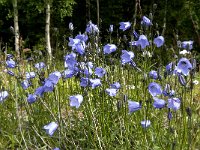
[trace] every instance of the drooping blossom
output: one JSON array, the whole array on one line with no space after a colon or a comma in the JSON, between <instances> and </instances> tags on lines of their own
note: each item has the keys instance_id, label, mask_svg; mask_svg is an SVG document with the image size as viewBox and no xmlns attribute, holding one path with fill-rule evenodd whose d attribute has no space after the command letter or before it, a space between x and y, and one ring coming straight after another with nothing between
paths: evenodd
<instances>
[{"instance_id":1,"label":"drooping blossom","mask_svg":"<svg viewBox=\"0 0 200 150\"><path fill-rule=\"evenodd\" d=\"M99 79L89 79L90 87L91 85L92 89L97 88L95 87L101 86L101 80Z\"/></svg>"},{"instance_id":2,"label":"drooping blossom","mask_svg":"<svg viewBox=\"0 0 200 150\"><path fill-rule=\"evenodd\" d=\"M159 36L154 39L154 43L157 47L161 47L164 43L164 37L163 36Z\"/></svg>"},{"instance_id":3,"label":"drooping blossom","mask_svg":"<svg viewBox=\"0 0 200 150\"><path fill-rule=\"evenodd\" d=\"M88 23L86 28L86 32L90 34L94 34L99 33L99 31L98 26L92 23L92 21L88 21L90 22Z\"/></svg>"},{"instance_id":4,"label":"drooping blossom","mask_svg":"<svg viewBox=\"0 0 200 150\"><path fill-rule=\"evenodd\" d=\"M109 30L110 33L114 32L113 31L113 25L110 25Z\"/></svg>"},{"instance_id":5,"label":"drooping blossom","mask_svg":"<svg viewBox=\"0 0 200 150\"><path fill-rule=\"evenodd\" d=\"M153 104L154 108L160 108L158 109L163 108L164 108L166 103L165 100L157 98L157 97L152 98L154 99L154 103Z\"/></svg>"},{"instance_id":6,"label":"drooping blossom","mask_svg":"<svg viewBox=\"0 0 200 150\"><path fill-rule=\"evenodd\" d=\"M149 84L148 89L150 94L154 97L158 95L162 94L162 89L160 85L157 83L153 82Z\"/></svg>"},{"instance_id":7,"label":"drooping blossom","mask_svg":"<svg viewBox=\"0 0 200 150\"><path fill-rule=\"evenodd\" d=\"M181 85L184 86L186 85L186 81L184 76L180 74L178 74L178 80Z\"/></svg>"},{"instance_id":8,"label":"drooping blossom","mask_svg":"<svg viewBox=\"0 0 200 150\"><path fill-rule=\"evenodd\" d=\"M120 24L119 30L120 29L124 31L130 28L131 27L131 23L129 22L122 22L118 23Z\"/></svg>"},{"instance_id":9,"label":"drooping blossom","mask_svg":"<svg viewBox=\"0 0 200 150\"><path fill-rule=\"evenodd\" d=\"M74 38L76 39L80 39L78 40L86 42L88 39L88 38L87 34L79 34Z\"/></svg>"},{"instance_id":10,"label":"drooping blossom","mask_svg":"<svg viewBox=\"0 0 200 150\"><path fill-rule=\"evenodd\" d=\"M8 96L9 95L7 91L3 91L1 92L0 93L0 102L3 102Z\"/></svg>"},{"instance_id":11,"label":"drooping blossom","mask_svg":"<svg viewBox=\"0 0 200 150\"><path fill-rule=\"evenodd\" d=\"M27 80L31 80L29 79L35 78L36 75L35 72L26 72L25 75Z\"/></svg>"},{"instance_id":12,"label":"drooping blossom","mask_svg":"<svg viewBox=\"0 0 200 150\"><path fill-rule=\"evenodd\" d=\"M76 54L75 53L71 53L67 55L66 55L64 59L64 64L65 68L73 69L77 63L76 56Z\"/></svg>"},{"instance_id":13,"label":"drooping blossom","mask_svg":"<svg viewBox=\"0 0 200 150\"><path fill-rule=\"evenodd\" d=\"M79 108L81 104L83 101L83 96L79 94L78 95L74 95L69 97L70 102L70 106L73 107Z\"/></svg>"},{"instance_id":14,"label":"drooping blossom","mask_svg":"<svg viewBox=\"0 0 200 150\"><path fill-rule=\"evenodd\" d=\"M116 51L117 47L115 44L106 44L103 48L104 54L109 54L115 51Z\"/></svg>"},{"instance_id":15,"label":"drooping blossom","mask_svg":"<svg viewBox=\"0 0 200 150\"><path fill-rule=\"evenodd\" d=\"M40 62L35 64L35 69L36 67L39 71L40 70L46 67L46 66L44 62Z\"/></svg>"},{"instance_id":16,"label":"drooping blossom","mask_svg":"<svg viewBox=\"0 0 200 150\"><path fill-rule=\"evenodd\" d=\"M130 114L136 111L141 109L142 106L141 105L139 102L135 102L135 101L128 100L128 106L129 112Z\"/></svg>"},{"instance_id":17,"label":"drooping blossom","mask_svg":"<svg viewBox=\"0 0 200 150\"><path fill-rule=\"evenodd\" d=\"M8 65L5 67L11 68L15 68L16 66L16 64L14 60L10 59L6 61L6 65Z\"/></svg>"},{"instance_id":18,"label":"drooping blossom","mask_svg":"<svg viewBox=\"0 0 200 150\"><path fill-rule=\"evenodd\" d=\"M43 127L44 130L45 128L47 135L48 133L51 137L57 129L58 128L58 124L56 122L52 122L48 124Z\"/></svg>"},{"instance_id":19,"label":"drooping blossom","mask_svg":"<svg viewBox=\"0 0 200 150\"><path fill-rule=\"evenodd\" d=\"M130 51L122 50L121 60L122 64L125 64L131 62L134 57L134 53Z\"/></svg>"},{"instance_id":20,"label":"drooping blossom","mask_svg":"<svg viewBox=\"0 0 200 150\"><path fill-rule=\"evenodd\" d=\"M110 87L114 89L119 89L121 86L119 82L116 82L110 85Z\"/></svg>"},{"instance_id":21,"label":"drooping blossom","mask_svg":"<svg viewBox=\"0 0 200 150\"><path fill-rule=\"evenodd\" d=\"M112 96L116 96L118 90L116 89L110 88L108 88L105 90L108 95Z\"/></svg>"},{"instance_id":22,"label":"drooping blossom","mask_svg":"<svg viewBox=\"0 0 200 150\"><path fill-rule=\"evenodd\" d=\"M37 95L33 94L29 94L27 98L28 103L30 104L34 103L37 99Z\"/></svg>"},{"instance_id":23,"label":"drooping blossom","mask_svg":"<svg viewBox=\"0 0 200 150\"><path fill-rule=\"evenodd\" d=\"M154 70L153 70L149 72L149 77L153 79L158 79L158 72Z\"/></svg>"},{"instance_id":24,"label":"drooping blossom","mask_svg":"<svg viewBox=\"0 0 200 150\"><path fill-rule=\"evenodd\" d=\"M87 87L89 84L89 79L87 78L82 77L80 80L82 80L80 82L80 86L83 87Z\"/></svg>"},{"instance_id":25,"label":"drooping blossom","mask_svg":"<svg viewBox=\"0 0 200 150\"><path fill-rule=\"evenodd\" d=\"M168 108L170 108L176 111L177 110L180 108L180 104L181 102L179 98L172 98L168 99Z\"/></svg>"},{"instance_id":26,"label":"drooping blossom","mask_svg":"<svg viewBox=\"0 0 200 150\"><path fill-rule=\"evenodd\" d=\"M184 41L181 43L181 47L185 49L190 50L193 48L193 41Z\"/></svg>"},{"instance_id":27,"label":"drooping blossom","mask_svg":"<svg viewBox=\"0 0 200 150\"><path fill-rule=\"evenodd\" d=\"M138 40L136 41L131 42L129 43L133 46L141 46L142 49L147 48L145 47L149 46L149 42L146 36L144 35L140 35Z\"/></svg>"},{"instance_id":28,"label":"drooping blossom","mask_svg":"<svg viewBox=\"0 0 200 150\"><path fill-rule=\"evenodd\" d=\"M25 80L21 82L21 85L24 90L25 90L31 85L28 80Z\"/></svg>"},{"instance_id":29,"label":"drooping blossom","mask_svg":"<svg viewBox=\"0 0 200 150\"><path fill-rule=\"evenodd\" d=\"M187 58L181 58L178 63L177 66L176 70L177 68L177 72L181 72L183 75L187 76L192 68L192 66L190 62Z\"/></svg>"},{"instance_id":30,"label":"drooping blossom","mask_svg":"<svg viewBox=\"0 0 200 150\"><path fill-rule=\"evenodd\" d=\"M106 74L106 70L105 69L100 67L96 67L95 70L95 75L99 77L100 78L101 78Z\"/></svg>"},{"instance_id":31,"label":"drooping blossom","mask_svg":"<svg viewBox=\"0 0 200 150\"><path fill-rule=\"evenodd\" d=\"M149 26L153 25L152 24L151 20L145 16L143 16L142 19L141 24L148 27Z\"/></svg>"}]
</instances>

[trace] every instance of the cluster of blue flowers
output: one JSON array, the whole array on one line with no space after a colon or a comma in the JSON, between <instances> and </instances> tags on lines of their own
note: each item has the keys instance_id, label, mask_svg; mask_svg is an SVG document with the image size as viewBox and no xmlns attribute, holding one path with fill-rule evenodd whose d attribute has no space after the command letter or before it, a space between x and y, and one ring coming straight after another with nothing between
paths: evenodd
<instances>
[{"instance_id":1,"label":"cluster of blue flowers","mask_svg":"<svg viewBox=\"0 0 200 150\"><path fill-rule=\"evenodd\" d=\"M41 85L35 89L34 93L28 94L27 99L28 103L31 104L37 101L37 99L43 97L44 93L48 92L52 92L61 79L65 80L73 77L78 76L80 81L80 86L83 88L89 88L94 89L100 87L105 76L108 76L108 73L105 67L95 65L95 62L89 61L79 61L78 58L82 56L82 57L87 58L89 44L88 40L91 35L97 35L99 32L98 26L94 24L90 21L87 25L85 33L76 35L74 39L70 36L68 46L73 50L64 56L64 71L55 71L49 74L47 78L43 78L41 81ZM171 87L169 83L165 84L164 90L162 87L157 81L161 80L163 77L160 72L155 70L151 70L148 74L149 78L154 81L148 84L148 90L153 100L152 106L157 109L167 108L171 110L177 111L181 105L181 98L176 96L176 92ZM185 78L191 73L191 70L195 68L195 61L192 62L185 57L180 59L176 62L170 62L165 68L165 76L177 76L181 85L184 86L188 85ZM44 70L45 70L46 66L44 62L40 62L35 64L36 72L31 71L29 72L25 72L25 78L21 81L21 85L24 90L28 89L32 84L32 80L36 77L41 77ZM142 71L136 64L134 61L135 55L133 51L129 51L123 49L120 56L122 65L130 65L138 69L136 70ZM134 30L134 34L138 39L130 42L130 45L134 47L139 47L143 50L151 46L147 36L143 34L139 35ZM83 102L84 98L80 93L75 95L69 96L69 105L78 109ZM121 84L117 81L109 85L111 87L105 88L105 93L112 97L116 96L120 90ZM18 66L13 59L13 55L8 55L6 61L7 73L15 77L14 71L10 70ZM136 101L128 100L128 109L130 114L139 110L143 107L142 103ZM107 56L108 55L115 52L118 48L115 44L110 43L103 46L102 53ZM59 125L55 122L51 122L43 127L51 137L57 129ZM163 35L159 35L153 39L153 44L158 48L163 46L165 41ZM181 43L181 48L185 49L189 52L193 47L193 41L185 41ZM152 21L144 15L141 22L142 26L148 27L153 25ZM120 22L120 30L125 31L131 29L131 22ZM2 102L9 96L8 91L0 91L0 102ZM151 122L150 120L142 120L141 123L142 127L146 128L150 126ZM70 30L73 30L73 25L72 22L69 26ZM111 25L109 31L113 33L113 25Z\"/></svg>"}]
</instances>

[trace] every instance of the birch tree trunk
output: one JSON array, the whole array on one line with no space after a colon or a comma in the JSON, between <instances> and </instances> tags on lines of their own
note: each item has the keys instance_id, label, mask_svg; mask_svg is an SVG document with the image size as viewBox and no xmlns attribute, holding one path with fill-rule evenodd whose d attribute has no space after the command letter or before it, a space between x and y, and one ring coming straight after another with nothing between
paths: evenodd
<instances>
[{"instance_id":1,"label":"birch tree trunk","mask_svg":"<svg viewBox=\"0 0 200 150\"><path fill-rule=\"evenodd\" d=\"M97 25L99 28L99 0L95 1L97 2Z\"/></svg>"},{"instance_id":2,"label":"birch tree trunk","mask_svg":"<svg viewBox=\"0 0 200 150\"><path fill-rule=\"evenodd\" d=\"M46 4L46 19L45 34L46 47L46 51L47 50L50 61L52 60L52 53L50 39L50 4L48 1Z\"/></svg>"},{"instance_id":3,"label":"birch tree trunk","mask_svg":"<svg viewBox=\"0 0 200 150\"><path fill-rule=\"evenodd\" d=\"M13 0L12 2L14 11L14 27L15 41L15 52L17 53L17 57L20 58L19 42L19 32L18 17L18 11L17 4L17 0Z\"/></svg>"}]
</instances>

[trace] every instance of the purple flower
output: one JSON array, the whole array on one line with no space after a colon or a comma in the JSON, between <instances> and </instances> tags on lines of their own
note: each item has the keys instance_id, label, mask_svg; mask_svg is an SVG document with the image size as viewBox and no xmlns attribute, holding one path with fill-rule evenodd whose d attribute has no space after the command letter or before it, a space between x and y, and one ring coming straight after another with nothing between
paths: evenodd
<instances>
[{"instance_id":1,"label":"purple flower","mask_svg":"<svg viewBox=\"0 0 200 150\"><path fill-rule=\"evenodd\" d=\"M106 74L106 70L105 69L100 67L96 67L95 70L95 75L99 77L100 78L101 78Z\"/></svg>"},{"instance_id":2,"label":"purple flower","mask_svg":"<svg viewBox=\"0 0 200 150\"><path fill-rule=\"evenodd\" d=\"M178 78L179 82L182 86L185 86L186 85L186 81L184 76L180 74L178 74Z\"/></svg>"},{"instance_id":3,"label":"purple flower","mask_svg":"<svg viewBox=\"0 0 200 150\"><path fill-rule=\"evenodd\" d=\"M170 90L170 86L171 85L167 84L165 86L165 90L164 88L163 93L164 96L173 97L175 95L175 91L174 90Z\"/></svg>"},{"instance_id":4,"label":"purple flower","mask_svg":"<svg viewBox=\"0 0 200 150\"><path fill-rule=\"evenodd\" d=\"M33 78L35 78L36 75L35 72L26 72L25 75L26 75L26 79L29 80Z\"/></svg>"},{"instance_id":5,"label":"purple flower","mask_svg":"<svg viewBox=\"0 0 200 150\"><path fill-rule=\"evenodd\" d=\"M28 80L23 80L25 81L22 81L21 85L24 90L25 90L31 85Z\"/></svg>"},{"instance_id":6,"label":"purple flower","mask_svg":"<svg viewBox=\"0 0 200 150\"><path fill-rule=\"evenodd\" d=\"M158 79L158 75L157 71L153 70L149 72L149 77L153 79Z\"/></svg>"},{"instance_id":7,"label":"purple flower","mask_svg":"<svg viewBox=\"0 0 200 150\"><path fill-rule=\"evenodd\" d=\"M129 43L133 46L141 46L142 49L147 48L145 47L150 45L149 44L147 37L144 35L140 35L138 41L134 41Z\"/></svg>"},{"instance_id":8,"label":"purple flower","mask_svg":"<svg viewBox=\"0 0 200 150\"><path fill-rule=\"evenodd\" d=\"M142 19L141 24L145 26L151 26L152 24L151 20L145 16L143 16Z\"/></svg>"},{"instance_id":9,"label":"purple flower","mask_svg":"<svg viewBox=\"0 0 200 150\"><path fill-rule=\"evenodd\" d=\"M158 37L154 39L154 43L157 47L161 47L164 43L164 37L162 36L158 36Z\"/></svg>"},{"instance_id":10,"label":"purple flower","mask_svg":"<svg viewBox=\"0 0 200 150\"><path fill-rule=\"evenodd\" d=\"M65 70L62 75L63 75L64 78L70 78L76 75L77 75L77 74L79 70L77 67L73 67L75 68L67 69Z\"/></svg>"},{"instance_id":11,"label":"purple flower","mask_svg":"<svg viewBox=\"0 0 200 150\"><path fill-rule=\"evenodd\" d=\"M185 41L181 43L181 47L185 49L190 50L193 48L193 41Z\"/></svg>"},{"instance_id":12,"label":"purple flower","mask_svg":"<svg viewBox=\"0 0 200 150\"><path fill-rule=\"evenodd\" d=\"M151 123L150 120L143 120L145 121L141 121L141 124L143 128L145 128L149 127Z\"/></svg>"},{"instance_id":13,"label":"purple flower","mask_svg":"<svg viewBox=\"0 0 200 150\"><path fill-rule=\"evenodd\" d=\"M52 92L54 89L54 85L52 81L47 79L46 79L44 84L43 87L43 91L46 92Z\"/></svg>"},{"instance_id":14,"label":"purple flower","mask_svg":"<svg viewBox=\"0 0 200 150\"><path fill-rule=\"evenodd\" d=\"M122 50L121 60L122 64L125 64L131 62L134 57L134 53L130 51Z\"/></svg>"},{"instance_id":15,"label":"purple flower","mask_svg":"<svg viewBox=\"0 0 200 150\"><path fill-rule=\"evenodd\" d=\"M78 94L78 95L71 96L69 97L70 101L70 106L73 107L79 108L81 103L82 103L83 99L83 96Z\"/></svg>"},{"instance_id":16,"label":"purple flower","mask_svg":"<svg viewBox=\"0 0 200 150\"><path fill-rule=\"evenodd\" d=\"M9 75L14 76L15 76L14 72L9 70L6 71Z\"/></svg>"},{"instance_id":17,"label":"purple flower","mask_svg":"<svg viewBox=\"0 0 200 150\"><path fill-rule=\"evenodd\" d=\"M44 92L44 88L45 87L41 86L36 89L34 94L39 96L40 98L43 94Z\"/></svg>"},{"instance_id":18,"label":"purple flower","mask_svg":"<svg viewBox=\"0 0 200 150\"><path fill-rule=\"evenodd\" d=\"M46 66L44 62L40 62L35 64L35 68L37 68L39 70L45 68Z\"/></svg>"},{"instance_id":19,"label":"purple flower","mask_svg":"<svg viewBox=\"0 0 200 150\"><path fill-rule=\"evenodd\" d=\"M138 43L141 47L143 49L147 47L145 46L149 46L149 43L147 37L144 35L140 35L139 40L138 38Z\"/></svg>"},{"instance_id":20,"label":"purple flower","mask_svg":"<svg viewBox=\"0 0 200 150\"><path fill-rule=\"evenodd\" d=\"M99 31L98 26L92 23L92 21L89 21L88 25L87 23L86 32L88 32L90 34L94 34L99 33Z\"/></svg>"},{"instance_id":21,"label":"purple flower","mask_svg":"<svg viewBox=\"0 0 200 150\"><path fill-rule=\"evenodd\" d=\"M177 66L176 70L177 68L177 72L181 72L183 75L187 76L192 68L192 66L190 62L187 58L181 58L178 63Z\"/></svg>"},{"instance_id":22,"label":"purple flower","mask_svg":"<svg viewBox=\"0 0 200 150\"><path fill-rule=\"evenodd\" d=\"M169 99L168 100L168 108L170 108L176 111L177 110L180 108L180 102L181 104L180 99L176 98L171 98Z\"/></svg>"},{"instance_id":23,"label":"purple flower","mask_svg":"<svg viewBox=\"0 0 200 150\"><path fill-rule=\"evenodd\" d=\"M14 62L12 59L10 59L6 61L6 64L8 68L15 68L16 66L15 60Z\"/></svg>"},{"instance_id":24,"label":"purple flower","mask_svg":"<svg viewBox=\"0 0 200 150\"><path fill-rule=\"evenodd\" d=\"M57 84L59 80L61 77L61 73L57 71L54 72L50 74L49 75L48 79L46 79L50 81L54 84Z\"/></svg>"},{"instance_id":25,"label":"purple flower","mask_svg":"<svg viewBox=\"0 0 200 150\"><path fill-rule=\"evenodd\" d=\"M129 22L122 22L118 23L120 24L119 30L120 29L124 31L130 28L131 27L131 23Z\"/></svg>"},{"instance_id":26,"label":"purple flower","mask_svg":"<svg viewBox=\"0 0 200 150\"><path fill-rule=\"evenodd\" d=\"M74 38L77 39L78 39L85 42L88 40L88 36L85 34L79 34Z\"/></svg>"},{"instance_id":27,"label":"purple flower","mask_svg":"<svg viewBox=\"0 0 200 150\"><path fill-rule=\"evenodd\" d=\"M64 64L65 68L73 69L77 63L76 56L76 54L74 53L70 53L72 54L69 54L65 56L65 60Z\"/></svg>"},{"instance_id":28,"label":"purple flower","mask_svg":"<svg viewBox=\"0 0 200 150\"><path fill-rule=\"evenodd\" d=\"M92 88L93 89L99 86L101 86L101 80L99 79L89 79L90 85Z\"/></svg>"},{"instance_id":29,"label":"purple flower","mask_svg":"<svg viewBox=\"0 0 200 150\"><path fill-rule=\"evenodd\" d=\"M69 37L69 41L68 46L72 47L72 50L74 50L76 45L80 43L80 39L75 39L77 38L74 39Z\"/></svg>"},{"instance_id":30,"label":"purple flower","mask_svg":"<svg viewBox=\"0 0 200 150\"><path fill-rule=\"evenodd\" d=\"M115 51L116 51L117 48L115 44L108 44L103 47L104 54L109 54Z\"/></svg>"},{"instance_id":31,"label":"purple flower","mask_svg":"<svg viewBox=\"0 0 200 150\"><path fill-rule=\"evenodd\" d=\"M110 87L114 89L119 89L121 86L119 82L116 82L110 85Z\"/></svg>"},{"instance_id":32,"label":"purple flower","mask_svg":"<svg viewBox=\"0 0 200 150\"><path fill-rule=\"evenodd\" d=\"M115 89L109 88L111 89L107 89L105 90L108 95L112 96L116 96L117 92L117 89Z\"/></svg>"},{"instance_id":33,"label":"purple flower","mask_svg":"<svg viewBox=\"0 0 200 150\"><path fill-rule=\"evenodd\" d=\"M113 31L113 25L110 25L109 32L112 33Z\"/></svg>"},{"instance_id":34,"label":"purple flower","mask_svg":"<svg viewBox=\"0 0 200 150\"><path fill-rule=\"evenodd\" d=\"M160 85L154 82L153 82L149 84L148 89L150 94L154 97L158 95L162 94L162 90Z\"/></svg>"},{"instance_id":35,"label":"purple flower","mask_svg":"<svg viewBox=\"0 0 200 150\"><path fill-rule=\"evenodd\" d=\"M85 52L85 46L86 48L85 43L84 41L81 42L75 45L76 52L80 54L81 55L83 55Z\"/></svg>"},{"instance_id":36,"label":"purple flower","mask_svg":"<svg viewBox=\"0 0 200 150\"><path fill-rule=\"evenodd\" d=\"M136 111L141 109L141 104L138 102L133 101L129 100L128 101L128 106L129 112L130 114Z\"/></svg>"},{"instance_id":37,"label":"purple flower","mask_svg":"<svg viewBox=\"0 0 200 150\"><path fill-rule=\"evenodd\" d=\"M0 102L3 102L8 96L9 95L7 91L3 91L1 92L0 93Z\"/></svg>"},{"instance_id":38,"label":"purple flower","mask_svg":"<svg viewBox=\"0 0 200 150\"><path fill-rule=\"evenodd\" d=\"M48 124L43 127L44 130L45 128L47 135L48 133L51 137L57 129L58 128L58 124L54 122L52 122Z\"/></svg>"},{"instance_id":39,"label":"purple flower","mask_svg":"<svg viewBox=\"0 0 200 150\"><path fill-rule=\"evenodd\" d=\"M34 103L37 99L37 95L33 94L29 94L27 100L29 104L30 104Z\"/></svg>"},{"instance_id":40,"label":"purple flower","mask_svg":"<svg viewBox=\"0 0 200 150\"><path fill-rule=\"evenodd\" d=\"M173 65L171 61L166 67L166 70L167 74L171 74L173 71L172 65Z\"/></svg>"},{"instance_id":41,"label":"purple flower","mask_svg":"<svg viewBox=\"0 0 200 150\"><path fill-rule=\"evenodd\" d=\"M160 99L156 97L152 98L154 99L154 103L153 104L154 108L164 108L165 107L165 103L167 103L162 99Z\"/></svg>"},{"instance_id":42,"label":"purple flower","mask_svg":"<svg viewBox=\"0 0 200 150\"><path fill-rule=\"evenodd\" d=\"M80 82L80 86L83 87L85 87L89 85L89 79L87 78L82 77Z\"/></svg>"}]
</instances>

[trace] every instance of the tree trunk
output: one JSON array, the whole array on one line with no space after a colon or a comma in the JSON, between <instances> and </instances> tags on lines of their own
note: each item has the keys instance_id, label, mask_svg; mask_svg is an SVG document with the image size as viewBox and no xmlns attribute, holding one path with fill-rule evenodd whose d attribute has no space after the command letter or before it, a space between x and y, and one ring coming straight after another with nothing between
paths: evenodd
<instances>
[{"instance_id":1,"label":"tree trunk","mask_svg":"<svg viewBox=\"0 0 200 150\"><path fill-rule=\"evenodd\" d=\"M17 53L17 57L20 58L19 42L19 32L18 17L18 11L17 4L17 0L13 0L12 2L14 11L14 27L15 41L15 52Z\"/></svg>"},{"instance_id":2,"label":"tree trunk","mask_svg":"<svg viewBox=\"0 0 200 150\"><path fill-rule=\"evenodd\" d=\"M50 5L47 1L46 8L46 20L45 33L46 47L46 49L48 53L49 59L52 60L52 53L50 41Z\"/></svg>"},{"instance_id":3,"label":"tree trunk","mask_svg":"<svg viewBox=\"0 0 200 150\"><path fill-rule=\"evenodd\" d=\"M95 1L97 2L97 25L99 28L99 0Z\"/></svg>"}]
</instances>

